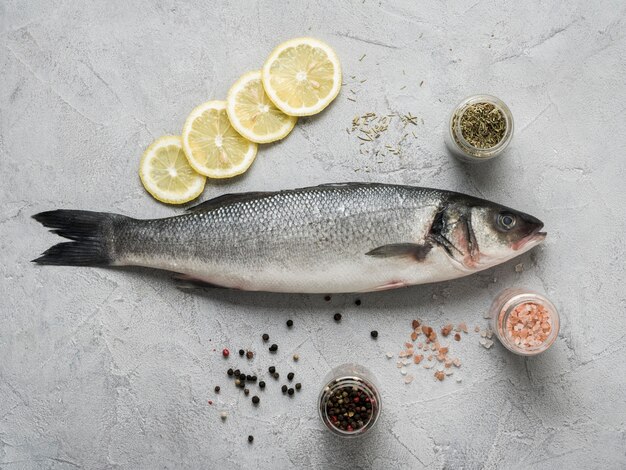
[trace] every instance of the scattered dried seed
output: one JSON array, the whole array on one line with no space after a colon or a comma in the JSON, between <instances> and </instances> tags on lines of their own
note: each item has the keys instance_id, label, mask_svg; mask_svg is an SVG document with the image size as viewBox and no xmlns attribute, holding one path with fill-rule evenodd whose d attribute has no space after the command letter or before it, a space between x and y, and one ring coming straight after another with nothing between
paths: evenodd
<instances>
[{"instance_id":1,"label":"scattered dried seed","mask_svg":"<svg viewBox=\"0 0 626 470\"><path fill-rule=\"evenodd\" d=\"M445 377L445 375L443 371L436 371L434 375L436 379L440 380L438 381L443 381Z\"/></svg>"},{"instance_id":2,"label":"scattered dried seed","mask_svg":"<svg viewBox=\"0 0 626 470\"><path fill-rule=\"evenodd\" d=\"M386 354L386 358L389 359L391 359L393 357L393 353L391 352L387 352Z\"/></svg>"},{"instance_id":3,"label":"scattered dried seed","mask_svg":"<svg viewBox=\"0 0 626 470\"><path fill-rule=\"evenodd\" d=\"M422 355L415 355L413 359L413 360L415 364L419 364L423 359L424 356Z\"/></svg>"},{"instance_id":4,"label":"scattered dried seed","mask_svg":"<svg viewBox=\"0 0 626 470\"><path fill-rule=\"evenodd\" d=\"M459 333L455 333L454 337L455 341L460 341L461 339L461 335Z\"/></svg>"},{"instance_id":5,"label":"scattered dried seed","mask_svg":"<svg viewBox=\"0 0 626 470\"><path fill-rule=\"evenodd\" d=\"M413 320L412 323L412 329L415 330L419 328L420 326L420 322L417 320Z\"/></svg>"},{"instance_id":6,"label":"scattered dried seed","mask_svg":"<svg viewBox=\"0 0 626 470\"><path fill-rule=\"evenodd\" d=\"M414 376L412 375L407 375L404 380L405 385L406 384L410 384L414 379Z\"/></svg>"},{"instance_id":7,"label":"scattered dried seed","mask_svg":"<svg viewBox=\"0 0 626 470\"><path fill-rule=\"evenodd\" d=\"M453 325L451 324L449 324L441 328L441 334L445 337L447 337L452 330L453 329Z\"/></svg>"}]
</instances>

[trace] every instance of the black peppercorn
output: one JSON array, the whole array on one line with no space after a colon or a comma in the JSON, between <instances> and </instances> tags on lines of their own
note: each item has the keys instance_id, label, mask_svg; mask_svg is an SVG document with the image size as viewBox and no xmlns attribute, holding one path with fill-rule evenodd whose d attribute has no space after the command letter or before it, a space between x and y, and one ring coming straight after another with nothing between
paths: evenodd
<instances>
[{"instance_id":1,"label":"black peppercorn","mask_svg":"<svg viewBox=\"0 0 626 470\"><path fill-rule=\"evenodd\" d=\"M293 322L290 318L286 323L287 327L291 327L293 326Z\"/></svg>"},{"instance_id":2,"label":"black peppercorn","mask_svg":"<svg viewBox=\"0 0 626 470\"><path fill-rule=\"evenodd\" d=\"M283 385L281 388L283 394L287 392L288 388L287 385Z\"/></svg>"},{"instance_id":3,"label":"black peppercorn","mask_svg":"<svg viewBox=\"0 0 626 470\"><path fill-rule=\"evenodd\" d=\"M372 331L371 332L371 337L373 338L377 338L378 336L378 331L374 330Z\"/></svg>"},{"instance_id":4,"label":"black peppercorn","mask_svg":"<svg viewBox=\"0 0 626 470\"><path fill-rule=\"evenodd\" d=\"M244 391L244 393L246 396L249 395L250 392L248 388L245 388Z\"/></svg>"},{"instance_id":5,"label":"black peppercorn","mask_svg":"<svg viewBox=\"0 0 626 470\"><path fill-rule=\"evenodd\" d=\"M251 443L253 442L254 438L252 435L249 435L248 438L248 442Z\"/></svg>"},{"instance_id":6,"label":"black peppercorn","mask_svg":"<svg viewBox=\"0 0 626 470\"><path fill-rule=\"evenodd\" d=\"M276 379L280 378L279 377L279 373L277 372L276 372L273 374L273 378Z\"/></svg>"},{"instance_id":7,"label":"black peppercorn","mask_svg":"<svg viewBox=\"0 0 626 470\"><path fill-rule=\"evenodd\" d=\"M287 377L289 381L293 380L295 374L293 372L289 372L291 373L288 373Z\"/></svg>"},{"instance_id":8,"label":"black peppercorn","mask_svg":"<svg viewBox=\"0 0 626 470\"><path fill-rule=\"evenodd\" d=\"M268 341L269 339L269 335L266 333L262 335L263 342L264 341Z\"/></svg>"},{"instance_id":9,"label":"black peppercorn","mask_svg":"<svg viewBox=\"0 0 626 470\"><path fill-rule=\"evenodd\" d=\"M256 395L252 397L252 400L253 404L258 404L260 402L260 398Z\"/></svg>"},{"instance_id":10,"label":"black peppercorn","mask_svg":"<svg viewBox=\"0 0 626 470\"><path fill-rule=\"evenodd\" d=\"M361 300L360 299L356 299L355 301L355 305L358 306L362 305L361 304Z\"/></svg>"},{"instance_id":11,"label":"black peppercorn","mask_svg":"<svg viewBox=\"0 0 626 470\"><path fill-rule=\"evenodd\" d=\"M335 313L333 317L336 322L337 322L341 321L342 317L341 313Z\"/></svg>"},{"instance_id":12,"label":"black peppercorn","mask_svg":"<svg viewBox=\"0 0 626 470\"><path fill-rule=\"evenodd\" d=\"M242 349L239 350L239 355L242 356L245 354L245 351Z\"/></svg>"},{"instance_id":13,"label":"black peppercorn","mask_svg":"<svg viewBox=\"0 0 626 470\"><path fill-rule=\"evenodd\" d=\"M216 392L214 393L219 393L220 391L220 386L215 386L214 391Z\"/></svg>"},{"instance_id":14,"label":"black peppercorn","mask_svg":"<svg viewBox=\"0 0 626 470\"><path fill-rule=\"evenodd\" d=\"M302 384L300 383L296 383L295 386L296 390L300 390L302 386Z\"/></svg>"},{"instance_id":15,"label":"black peppercorn","mask_svg":"<svg viewBox=\"0 0 626 470\"><path fill-rule=\"evenodd\" d=\"M294 393L294 389L293 388L289 388L288 390L288 394L291 395L295 394Z\"/></svg>"},{"instance_id":16,"label":"black peppercorn","mask_svg":"<svg viewBox=\"0 0 626 470\"><path fill-rule=\"evenodd\" d=\"M251 381L256 382L257 380L257 376L255 375L253 375L251 379Z\"/></svg>"},{"instance_id":17,"label":"black peppercorn","mask_svg":"<svg viewBox=\"0 0 626 470\"><path fill-rule=\"evenodd\" d=\"M237 377L241 376L240 375L240 371L241 370L237 369L234 371L234 375Z\"/></svg>"},{"instance_id":18,"label":"black peppercorn","mask_svg":"<svg viewBox=\"0 0 626 470\"><path fill-rule=\"evenodd\" d=\"M229 368L227 372L228 376L233 376L234 372L232 368Z\"/></svg>"},{"instance_id":19,"label":"black peppercorn","mask_svg":"<svg viewBox=\"0 0 626 470\"><path fill-rule=\"evenodd\" d=\"M272 374L276 371L275 366L270 366L269 369L268 368L270 374Z\"/></svg>"},{"instance_id":20,"label":"black peppercorn","mask_svg":"<svg viewBox=\"0 0 626 470\"><path fill-rule=\"evenodd\" d=\"M277 344L273 344L269 347L269 351L271 352L275 352L279 349L278 348Z\"/></svg>"},{"instance_id":21,"label":"black peppercorn","mask_svg":"<svg viewBox=\"0 0 626 470\"><path fill-rule=\"evenodd\" d=\"M324 298L324 300L328 302L329 301L331 300L331 296L330 295L326 295Z\"/></svg>"},{"instance_id":22,"label":"black peppercorn","mask_svg":"<svg viewBox=\"0 0 626 470\"><path fill-rule=\"evenodd\" d=\"M264 381L260 381L259 383L259 387L263 389L264 387L265 389L265 383Z\"/></svg>"}]
</instances>

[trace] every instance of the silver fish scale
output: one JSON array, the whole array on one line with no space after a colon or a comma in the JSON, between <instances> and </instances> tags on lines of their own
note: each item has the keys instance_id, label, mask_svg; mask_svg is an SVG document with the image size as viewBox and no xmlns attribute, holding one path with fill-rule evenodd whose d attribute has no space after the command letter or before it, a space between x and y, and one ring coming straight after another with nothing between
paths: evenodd
<instances>
[{"instance_id":1,"label":"silver fish scale","mask_svg":"<svg viewBox=\"0 0 626 470\"><path fill-rule=\"evenodd\" d=\"M250 276L277 275L278 271L286 275L302 272L311 274L343 264L362 261L368 251L383 245L398 243L421 243L428 232L437 209L446 197L446 191L378 184L348 184L333 186L325 186L278 192L245 201L231 203L209 210L202 210L171 218L151 220L128 220L117 227L114 243L117 264L135 264L174 270L209 279L216 273L232 272L244 279Z\"/></svg>"}]
</instances>

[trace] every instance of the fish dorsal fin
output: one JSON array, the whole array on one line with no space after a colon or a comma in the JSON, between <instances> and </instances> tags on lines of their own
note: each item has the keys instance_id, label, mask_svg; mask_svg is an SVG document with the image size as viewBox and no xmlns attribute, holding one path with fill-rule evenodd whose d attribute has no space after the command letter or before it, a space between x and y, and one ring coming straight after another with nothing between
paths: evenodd
<instances>
[{"instance_id":1,"label":"fish dorsal fin","mask_svg":"<svg viewBox=\"0 0 626 470\"><path fill-rule=\"evenodd\" d=\"M187 211L196 212L213 210L223 206L239 202L244 202L260 198L261 197L274 194L270 192L246 192L244 193L233 193L221 195L191 207L187 209Z\"/></svg>"}]
</instances>

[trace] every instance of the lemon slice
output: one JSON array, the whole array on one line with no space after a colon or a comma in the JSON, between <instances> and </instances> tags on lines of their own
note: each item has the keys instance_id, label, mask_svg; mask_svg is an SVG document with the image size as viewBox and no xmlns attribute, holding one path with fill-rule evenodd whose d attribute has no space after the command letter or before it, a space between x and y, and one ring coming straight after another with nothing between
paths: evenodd
<instances>
[{"instance_id":1,"label":"lemon slice","mask_svg":"<svg viewBox=\"0 0 626 470\"><path fill-rule=\"evenodd\" d=\"M183 128L182 137L184 150L190 165L199 173L212 178L229 178L245 172L254 161L257 151L257 144L250 141L239 134L231 125L227 115L225 101L210 101L195 108L188 117Z\"/></svg>"},{"instance_id":2,"label":"lemon slice","mask_svg":"<svg viewBox=\"0 0 626 470\"><path fill-rule=\"evenodd\" d=\"M163 136L154 141L145 151L140 162L139 175L145 189L156 199L162 202L173 204L181 204L194 199L201 194L205 186L206 177L199 174L189 165L182 147L182 142L180 136Z\"/></svg>"},{"instance_id":3,"label":"lemon slice","mask_svg":"<svg viewBox=\"0 0 626 470\"><path fill-rule=\"evenodd\" d=\"M265 91L276 106L286 114L294 116L306 116L318 113L324 109L338 94L341 86L341 69L339 61L334 51L327 44L312 38L296 38L280 44L271 54L265 63L262 70L262 78Z\"/></svg>"},{"instance_id":4,"label":"lemon slice","mask_svg":"<svg viewBox=\"0 0 626 470\"><path fill-rule=\"evenodd\" d=\"M278 109L265 93L261 79L261 71L245 73L229 90L227 101L227 113L233 127L243 136L256 143L267 143L279 140L287 136L293 128L298 117L288 116Z\"/></svg>"}]
</instances>

